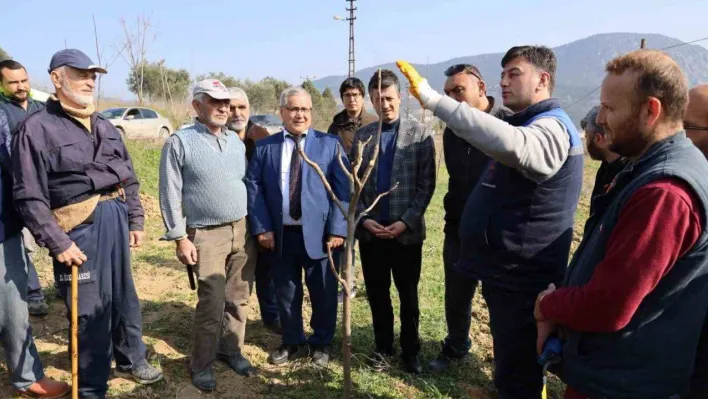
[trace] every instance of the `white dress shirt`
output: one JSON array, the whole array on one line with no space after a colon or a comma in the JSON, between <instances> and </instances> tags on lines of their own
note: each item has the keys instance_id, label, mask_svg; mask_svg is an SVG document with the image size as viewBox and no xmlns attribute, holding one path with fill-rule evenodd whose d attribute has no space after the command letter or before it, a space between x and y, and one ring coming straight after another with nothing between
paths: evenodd
<instances>
[{"instance_id":1,"label":"white dress shirt","mask_svg":"<svg viewBox=\"0 0 708 399\"><path fill-rule=\"evenodd\" d=\"M287 137L292 135L284 129L283 131L284 139L281 155L281 189L283 200L283 225L302 225L302 218L299 220L293 220L290 215L289 191L290 179L290 169L292 154L295 144L292 139ZM299 144L304 151L307 133L303 133ZM300 161L303 163L303 169L305 166L304 161ZM301 178L304 171L301 169Z\"/></svg>"}]
</instances>

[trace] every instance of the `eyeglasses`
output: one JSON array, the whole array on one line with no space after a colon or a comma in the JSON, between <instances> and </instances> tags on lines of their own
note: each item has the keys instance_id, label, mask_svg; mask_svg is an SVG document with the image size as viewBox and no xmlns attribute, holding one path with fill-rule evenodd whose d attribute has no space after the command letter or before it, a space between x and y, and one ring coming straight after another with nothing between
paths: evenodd
<instances>
[{"instance_id":1,"label":"eyeglasses","mask_svg":"<svg viewBox=\"0 0 708 399\"><path fill-rule=\"evenodd\" d=\"M699 126L695 126L684 122L684 130L704 131L708 131L708 126L702 126L704 127Z\"/></svg>"},{"instance_id":2,"label":"eyeglasses","mask_svg":"<svg viewBox=\"0 0 708 399\"><path fill-rule=\"evenodd\" d=\"M350 99L362 97L362 94L358 92L354 92L356 93L344 93L342 97Z\"/></svg>"},{"instance_id":3,"label":"eyeglasses","mask_svg":"<svg viewBox=\"0 0 708 399\"><path fill-rule=\"evenodd\" d=\"M283 107L291 114L298 114L296 113L308 114L311 112L312 108L304 108L292 107Z\"/></svg>"},{"instance_id":4,"label":"eyeglasses","mask_svg":"<svg viewBox=\"0 0 708 399\"><path fill-rule=\"evenodd\" d=\"M470 74L474 76L481 81L483 81L481 74L477 69L477 68L469 64L458 64L449 67L444 71L445 76L450 77L463 72Z\"/></svg>"}]
</instances>

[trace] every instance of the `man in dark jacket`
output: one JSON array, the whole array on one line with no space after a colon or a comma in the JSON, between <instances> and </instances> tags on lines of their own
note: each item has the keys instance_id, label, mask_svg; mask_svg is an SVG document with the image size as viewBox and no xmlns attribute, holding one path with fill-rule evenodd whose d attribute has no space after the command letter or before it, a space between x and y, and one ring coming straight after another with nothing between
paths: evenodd
<instances>
[{"instance_id":1,"label":"man in dark jacket","mask_svg":"<svg viewBox=\"0 0 708 399\"><path fill-rule=\"evenodd\" d=\"M11 136L15 133L20 123L30 114L44 108L44 104L33 99L30 94L30 81L26 70L19 62L12 60L0 61L0 108L5 112L7 122L0 132L3 141L9 148ZM36 269L30 258L28 264L28 285L27 302L30 315L37 316L43 316L48 314L48 307L43 294ZM26 241L26 249L34 244ZM25 234L25 238L31 238L30 234Z\"/></svg>"},{"instance_id":2,"label":"man in dark jacket","mask_svg":"<svg viewBox=\"0 0 708 399\"><path fill-rule=\"evenodd\" d=\"M687 393L702 327L706 316L708 263L708 162L686 136L682 124L687 102L687 81L678 64L665 53L655 50L638 50L611 60L606 67L607 74L601 88L601 108L596 122L607 132L613 152L630 159L631 164L617 176L606 194L596 198L596 210L587 222L584 236L568 268L563 288L549 287L538 296L534 312L538 325L538 350L555 327L561 329L564 342L560 375L568 387L564 398L573 399L604 398L677 398Z\"/></svg>"},{"instance_id":3,"label":"man in dark jacket","mask_svg":"<svg viewBox=\"0 0 708 399\"><path fill-rule=\"evenodd\" d=\"M459 222L463 209L468 197L484 170L489 159L484 153L453 133L448 126L443 133L443 147L446 165L449 175L448 192L444 198L445 218L443 256L445 279L445 313L448 334L442 344L443 348L438 358L429 363L430 371L439 372L447 370L451 360L463 359L468 353L471 346L469 335L472 313L472 302L477 286L477 280L455 272L453 268L460 255ZM452 98L501 119L513 113L491 96L486 96L486 85L479 70L475 66L467 64L458 64L450 67L444 72L447 77L444 89L445 93Z\"/></svg>"},{"instance_id":4,"label":"man in dark jacket","mask_svg":"<svg viewBox=\"0 0 708 399\"><path fill-rule=\"evenodd\" d=\"M328 127L328 133L334 134L340 137L347 155L350 155L355 132L360 128L378 120L376 116L365 111L364 102L366 95L364 84L360 79L353 77L345 79L340 86L340 96L344 106L344 110L334 116L332 124Z\"/></svg>"},{"instance_id":5,"label":"man in dark jacket","mask_svg":"<svg viewBox=\"0 0 708 399\"><path fill-rule=\"evenodd\" d=\"M44 110L34 113L23 122L12 140L13 193L17 210L38 244L47 248L54 259L54 275L67 306L67 318L71 313L71 267L79 267L78 339L80 395L84 398L105 398L112 359L116 362L116 375L132 378L140 383L147 384L162 380L162 373L147 363L145 346L142 340L142 325L139 300L133 281L130 262L130 247L138 247L143 240L144 213L139 196L139 184L126 148L117 129L94 109L93 101L96 73L107 73L79 50L67 49L54 54L50 63L50 76L56 91Z\"/></svg>"},{"instance_id":6,"label":"man in dark jacket","mask_svg":"<svg viewBox=\"0 0 708 399\"><path fill-rule=\"evenodd\" d=\"M482 292L489 309L491 330L494 342L494 380L501 399L540 399L543 385L542 370L536 359L536 324L532 315L535 290L546 288L550 282L562 282L572 239L573 223L582 184L584 151L577 131L569 116L561 109L559 100L551 97L555 81L556 59L552 49L536 46L518 46L510 49L502 59L501 87L504 104L515 113L503 121L473 107L436 93L408 62L399 61L399 66L410 82L410 89L426 110L431 110L459 136L478 148L492 159L467 201L460 220L461 253L454 270L482 281Z\"/></svg>"},{"instance_id":7,"label":"man in dark jacket","mask_svg":"<svg viewBox=\"0 0 708 399\"><path fill-rule=\"evenodd\" d=\"M250 252L249 257L256 257L255 281L256 291L262 320L265 326L275 333L282 333L281 323L279 319L275 285L272 274L272 266L273 258L272 253L257 246L259 248L247 248ZM238 87L233 87L228 89L231 95L230 106L230 114L227 126L239 136L246 146L246 160L250 161L256 146L256 142L270 136L269 132L264 128L250 121L250 103L246 92Z\"/></svg>"},{"instance_id":8,"label":"man in dark jacket","mask_svg":"<svg viewBox=\"0 0 708 399\"><path fill-rule=\"evenodd\" d=\"M608 138L603 127L598 125L596 122L600 107L595 105L581 121L581 127L585 133L587 152L593 160L601 161L601 164L596 175L593 191L591 195L590 215L594 210L594 198L607 192L614 179L619 172L624 169L629 162L627 158L621 156L611 151L608 147L611 143Z\"/></svg>"}]
</instances>

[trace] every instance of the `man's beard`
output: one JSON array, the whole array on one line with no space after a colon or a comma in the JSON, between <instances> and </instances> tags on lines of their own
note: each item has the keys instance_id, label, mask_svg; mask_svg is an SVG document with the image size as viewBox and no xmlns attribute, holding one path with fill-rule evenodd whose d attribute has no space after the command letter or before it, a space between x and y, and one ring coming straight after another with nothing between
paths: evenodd
<instances>
[{"instance_id":1,"label":"man's beard","mask_svg":"<svg viewBox=\"0 0 708 399\"><path fill-rule=\"evenodd\" d=\"M230 120L227 125L228 128L233 131L238 132L243 131L246 127L248 123L248 121L243 121L239 122L233 121Z\"/></svg>"},{"instance_id":2,"label":"man's beard","mask_svg":"<svg viewBox=\"0 0 708 399\"><path fill-rule=\"evenodd\" d=\"M633 158L641 154L646 147L649 141L645 134L638 130L639 113L638 111L626 119L616 128L612 129L607 126L604 127L610 131L611 143L609 146L609 150L624 157ZM618 139L616 132L621 132L621 138Z\"/></svg>"},{"instance_id":3,"label":"man's beard","mask_svg":"<svg viewBox=\"0 0 708 399\"><path fill-rule=\"evenodd\" d=\"M28 100L29 96L29 93L25 91L21 92L20 92L10 95L9 97L12 102L18 103L22 103ZM22 97L18 97L18 95L23 95Z\"/></svg>"},{"instance_id":4,"label":"man's beard","mask_svg":"<svg viewBox=\"0 0 708 399\"><path fill-rule=\"evenodd\" d=\"M82 95L74 92L70 85L66 84L66 82L62 82L62 90L65 95L73 102L79 105L84 107L88 107L89 105L93 104L93 95Z\"/></svg>"},{"instance_id":5,"label":"man's beard","mask_svg":"<svg viewBox=\"0 0 708 399\"><path fill-rule=\"evenodd\" d=\"M594 137L588 142L587 146L587 150L590 157L594 160L603 160L604 156L602 152L595 142L594 141Z\"/></svg>"}]
</instances>

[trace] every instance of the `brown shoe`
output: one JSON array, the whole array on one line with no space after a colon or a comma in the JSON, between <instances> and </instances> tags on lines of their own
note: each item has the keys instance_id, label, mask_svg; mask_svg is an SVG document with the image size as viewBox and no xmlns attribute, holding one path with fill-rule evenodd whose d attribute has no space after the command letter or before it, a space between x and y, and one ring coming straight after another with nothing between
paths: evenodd
<instances>
[{"instance_id":1,"label":"brown shoe","mask_svg":"<svg viewBox=\"0 0 708 399\"><path fill-rule=\"evenodd\" d=\"M27 397L47 399L56 399L61 398L67 395L71 392L71 388L67 383L59 382L46 377L36 382L25 389L19 391L20 394Z\"/></svg>"}]
</instances>

